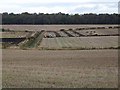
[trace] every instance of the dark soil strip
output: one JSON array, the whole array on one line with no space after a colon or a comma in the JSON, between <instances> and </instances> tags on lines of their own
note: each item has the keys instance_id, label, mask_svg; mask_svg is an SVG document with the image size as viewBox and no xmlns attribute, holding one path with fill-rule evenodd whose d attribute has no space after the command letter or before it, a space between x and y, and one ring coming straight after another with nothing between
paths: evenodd
<instances>
[{"instance_id":1,"label":"dark soil strip","mask_svg":"<svg viewBox=\"0 0 120 90\"><path fill-rule=\"evenodd\" d=\"M69 30L80 37L80 36L84 36L86 35L80 34L80 33L73 30Z\"/></svg>"},{"instance_id":2,"label":"dark soil strip","mask_svg":"<svg viewBox=\"0 0 120 90\"><path fill-rule=\"evenodd\" d=\"M54 31L54 32L56 36L57 37L61 37L61 36L58 32Z\"/></svg>"},{"instance_id":3,"label":"dark soil strip","mask_svg":"<svg viewBox=\"0 0 120 90\"><path fill-rule=\"evenodd\" d=\"M10 43L17 44L21 42L27 38L0 38L0 42Z\"/></svg>"},{"instance_id":4,"label":"dark soil strip","mask_svg":"<svg viewBox=\"0 0 120 90\"><path fill-rule=\"evenodd\" d=\"M110 34L106 35L89 35L83 37L88 37L99 36L120 36L120 34Z\"/></svg>"},{"instance_id":5,"label":"dark soil strip","mask_svg":"<svg viewBox=\"0 0 120 90\"><path fill-rule=\"evenodd\" d=\"M73 35L69 33L65 30L60 30L69 36L70 37L75 37Z\"/></svg>"}]
</instances>

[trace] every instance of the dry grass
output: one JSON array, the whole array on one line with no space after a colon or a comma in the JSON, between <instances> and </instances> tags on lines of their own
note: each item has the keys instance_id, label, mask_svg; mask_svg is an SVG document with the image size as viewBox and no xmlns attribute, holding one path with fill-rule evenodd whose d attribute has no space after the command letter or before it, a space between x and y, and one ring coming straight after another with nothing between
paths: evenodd
<instances>
[{"instance_id":1,"label":"dry grass","mask_svg":"<svg viewBox=\"0 0 120 90\"><path fill-rule=\"evenodd\" d=\"M99 48L97 49L102 48L107 48L114 47L114 48L118 47L118 36L109 36L105 37L107 36L103 36L101 37L67 37L51 38L44 38L41 43L39 47L39 49L84 49L82 48L86 49Z\"/></svg>"},{"instance_id":2,"label":"dry grass","mask_svg":"<svg viewBox=\"0 0 120 90\"><path fill-rule=\"evenodd\" d=\"M16 32L10 31L12 32L0 32L2 35L0 38L16 38L25 37L30 34L28 33L30 32L23 32L19 31L21 32L17 31Z\"/></svg>"},{"instance_id":3,"label":"dry grass","mask_svg":"<svg viewBox=\"0 0 120 90\"><path fill-rule=\"evenodd\" d=\"M73 87L78 88L117 88L118 86L118 53L117 49L115 50L63 50L21 50L3 49L3 60L2 58L3 64L3 88L33 88L51 88L49 87L58 88L69 88ZM118 45L117 39L116 38L118 37L106 38L101 38L97 37L91 38L79 38L81 39L74 37L76 38L70 38L66 40L65 39L61 40L57 40L49 39L51 40L46 39L47 41L42 45L44 46L44 44L52 47L58 46L63 47L72 47L87 46L93 47L93 45L98 47L106 45L110 45L114 46ZM105 26L105 27L110 26L112 25L3 25L3 28L7 29L8 28L14 30L35 30L39 31L43 29L46 30L54 30L52 31L63 29L70 29L70 28L74 29L84 27L101 27ZM99 33L104 33L101 31L99 31ZM43 43L45 39L44 39L42 43Z\"/></svg>"},{"instance_id":4,"label":"dry grass","mask_svg":"<svg viewBox=\"0 0 120 90\"><path fill-rule=\"evenodd\" d=\"M2 36L4 37L11 38L26 36L29 36L29 32L20 32L20 30L23 31L27 30L38 31L44 30L49 31L47 30L54 31L58 31L58 34L59 32L61 36L65 36L65 37L45 38L42 39L42 38L45 34L40 36L40 40L35 38L33 39L23 41L24 43L25 45L23 45L22 44L22 49L26 49L26 47L23 47L23 46L27 45L28 48L46 49L56 50L63 49L75 50L77 49L81 50L82 49L99 49L112 48L110 49L116 48L117 50L118 46L118 36L104 36L84 37L68 37L70 35L68 35L64 33L59 31L61 29L68 29L70 30L70 27L72 31L72 29L81 28L100 27L109 27L109 26L113 27L118 25L3 25L3 28L7 29L9 28L10 30L14 30L17 32L4 32ZM98 29L80 30L74 30L80 34L87 35L87 34L89 35L91 31L99 35L110 35L112 34L117 35L118 33L118 29L110 29L106 28L108 29ZM76 36L75 33L71 32L71 31L66 31L69 32L71 36ZM47 32L46 36L48 33L54 37L55 33ZM14 46L9 47L14 49ZM25 43L25 42L29 41L28 42L30 43ZM18 47L20 45L19 43ZM38 42L41 41L43 42ZM87 32L89 33L86 33ZM66 36L67 35L67 38ZM28 47L29 46L31 47Z\"/></svg>"},{"instance_id":5,"label":"dry grass","mask_svg":"<svg viewBox=\"0 0 120 90\"><path fill-rule=\"evenodd\" d=\"M95 50L89 51L91 50L86 51L74 50L75 51L70 50L54 51L49 51L43 50L45 51L31 50L9 50L5 49L7 50L3 50L3 88L7 87L12 88L25 88L30 87L35 88L52 87L57 88L61 87L62 88L69 87L92 88L113 88L118 86L118 54L117 50Z\"/></svg>"}]
</instances>

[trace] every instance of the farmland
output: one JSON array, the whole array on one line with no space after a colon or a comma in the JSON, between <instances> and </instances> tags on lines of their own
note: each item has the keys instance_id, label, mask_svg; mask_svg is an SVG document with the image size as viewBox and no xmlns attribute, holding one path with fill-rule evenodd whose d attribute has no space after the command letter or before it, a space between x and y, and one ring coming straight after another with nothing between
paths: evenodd
<instances>
[{"instance_id":1,"label":"farmland","mask_svg":"<svg viewBox=\"0 0 120 90\"><path fill-rule=\"evenodd\" d=\"M106 27L117 26L119 25L3 25L2 26L4 29L8 29L20 31L30 30L31 31L38 31L42 30L51 31L59 31L61 29L70 29L70 28L74 29L79 28L92 27Z\"/></svg>"},{"instance_id":2,"label":"farmland","mask_svg":"<svg viewBox=\"0 0 120 90\"><path fill-rule=\"evenodd\" d=\"M72 25L74 26L66 25L38 25L3 25L3 29L1 30L0 34L2 34L0 43L2 50L2 56L3 70L2 75L3 77L2 82L3 88L117 88L118 86L118 49L120 48L118 38L120 36L119 31L120 26L114 25Z\"/></svg>"},{"instance_id":3,"label":"farmland","mask_svg":"<svg viewBox=\"0 0 120 90\"><path fill-rule=\"evenodd\" d=\"M37 50L14 50L4 49L3 52L3 88L45 88L94 88L117 88L118 86L118 51L116 50L81 50L83 51L77 50L41 50L43 51Z\"/></svg>"},{"instance_id":4,"label":"farmland","mask_svg":"<svg viewBox=\"0 0 120 90\"><path fill-rule=\"evenodd\" d=\"M67 49L77 50L86 49L114 49L119 48L118 41L118 35L119 37L118 29L119 27L115 25L110 26L108 25L101 25L97 26L87 25L80 26L74 25L76 26L71 26L71 29L69 24L68 26L65 25L65 26L55 26L55 28L53 28L53 26L50 27L49 25L47 26L36 26L36 28L32 31L32 27L26 26L23 25L23 27L19 26L18 32L17 29L18 26L14 26L14 29L12 25L10 26L12 27L8 26L9 29L5 28L8 27L4 25L3 28L2 36L3 44L3 48L10 48L15 49L13 48L24 49L36 49L43 50L48 49L46 50L53 49L55 50L60 49L62 50ZM63 28L66 26L66 27L64 30ZM57 27L58 27L56 30L54 30ZM46 27L48 28L45 29L45 27ZM60 27L62 28L63 29L60 29ZM38 30L36 29L37 27L38 29ZM69 26L69 29L66 28L68 28ZM24 27L24 32L23 30ZM29 29L30 27L31 29ZM52 28L53 30L51 30ZM34 29L34 26L33 27ZM44 31L43 29L44 28ZM59 31L58 29L59 28ZM15 29L17 30L14 30Z\"/></svg>"},{"instance_id":5,"label":"farmland","mask_svg":"<svg viewBox=\"0 0 120 90\"><path fill-rule=\"evenodd\" d=\"M65 38L67 37L57 38L51 38L53 39L49 38L44 38L41 43L39 47L39 48L44 49L86 49L84 48L88 49L93 48L99 48L97 49L101 48L114 47L116 47L117 49L118 45L118 38L117 36L113 36L107 37L103 36L105 37L89 37L91 38L85 37L80 37L82 38L78 37L74 38L75 37L71 37Z\"/></svg>"},{"instance_id":6,"label":"farmland","mask_svg":"<svg viewBox=\"0 0 120 90\"><path fill-rule=\"evenodd\" d=\"M26 32L16 31L15 32L13 31L9 32L0 32L1 33L3 38L11 38L24 37L28 37L26 36L30 34Z\"/></svg>"}]
</instances>

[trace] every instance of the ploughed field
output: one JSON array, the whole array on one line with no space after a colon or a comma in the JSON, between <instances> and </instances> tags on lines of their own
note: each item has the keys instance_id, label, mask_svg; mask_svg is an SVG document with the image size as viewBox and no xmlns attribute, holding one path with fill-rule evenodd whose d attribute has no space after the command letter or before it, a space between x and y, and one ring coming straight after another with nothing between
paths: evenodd
<instances>
[{"instance_id":1,"label":"ploughed field","mask_svg":"<svg viewBox=\"0 0 120 90\"><path fill-rule=\"evenodd\" d=\"M56 49L54 50L61 49L59 50L69 49L74 50L91 49L118 49L119 47L118 43L119 29L120 27L116 25L108 26L110 25L102 26L100 25L95 27L93 24L93 26L91 25L86 26L84 25L80 27L79 25L75 28L76 25L72 28L66 29L62 28L64 26L61 26L61 27L61 29L54 31L56 30L51 30L51 29L53 26L49 29L50 26L49 25L45 27L49 28L44 30L41 28L40 29L35 31L36 30L31 31L31 29L28 29L24 28L29 26L30 25L26 26L23 25L24 29L24 31L22 30L14 30L14 28L12 28L6 29L6 26L4 25L1 33L2 33L1 39L2 47L2 48L23 49L36 49L45 50L49 50ZM65 26L68 28L69 25L67 26L65 24L64 28ZM40 26L35 26L37 27L42 27ZM11 27L13 27L12 24ZM59 26L55 26L56 27L60 26L58 25ZM16 26L14 27L19 27L17 26ZM22 27L20 26L19 26L20 28ZM10 27L9 25L8 27ZM44 28L44 25L43 26Z\"/></svg>"},{"instance_id":2,"label":"ploughed field","mask_svg":"<svg viewBox=\"0 0 120 90\"><path fill-rule=\"evenodd\" d=\"M101 88L117 88L118 86L118 51L116 50L19 50L3 49L3 55L2 53L3 58L2 63L3 61L3 65L2 71L3 69L2 76L2 82L3 88L52 88Z\"/></svg>"}]
</instances>

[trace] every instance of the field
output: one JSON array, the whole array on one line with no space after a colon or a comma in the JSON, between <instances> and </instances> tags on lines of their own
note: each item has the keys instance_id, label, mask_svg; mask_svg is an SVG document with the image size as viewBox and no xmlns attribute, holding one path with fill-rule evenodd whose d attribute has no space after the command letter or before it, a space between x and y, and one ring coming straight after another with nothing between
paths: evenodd
<instances>
[{"instance_id":1,"label":"field","mask_svg":"<svg viewBox=\"0 0 120 90\"><path fill-rule=\"evenodd\" d=\"M77 38L73 37L69 37L55 38L44 38L41 43L39 47L39 49L86 49L99 48L97 49L102 48L106 48L113 47L115 48L116 47L117 49L118 45L118 36L111 36L107 37L106 36L102 37L88 37L90 38L86 37L75 37Z\"/></svg>"},{"instance_id":2,"label":"field","mask_svg":"<svg viewBox=\"0 0 120 90\"><path fill-rule=\"evenodd\" d=\"M30 33L26 32L16 31L17 32L12 31L11 32L0 32L1 33L2 33L2 38L20 38L28 36ZM0 36L0 38L1 38L1 37Z\"/></svg>"},{"instance_id":3,"label":"field","mask_svg":"<svg viewBox=\"0 0 120 90\"><path fill-rule=\"evenodd\" d=\"M120 28L116 25L108 26L110 25L82 25L84 26L78 25L72 25L74 26L66 25L51 25L53 26L47 25L42 25L44 26L38 25L33 26L29 25L22 25L24 26L18 25L20 26L13 25L9 26L11 25L5 26L7 25L3 25L4 31L0 33L2 33L3 48L10 48L15 49L13 48L24 49L56 49L54 50L63 49L75 50L88 49L115 49L119 48L118 41L119 32L118 28ZM46 30L45 28L46 26ZM69 26L69 30L68 28ZM64 27L66 28L63 28ZM7 29L8 28L10 29ZM31 31L32 30L34 31Z\"/></svg>"},{"instance_id":4,"label":"field","mask_svg":"<svg viewBox=\"0 0 120 90\"><path fill-rule=\"evenodd\" d=\"M52 50L52 51L47 50L43 51L35 50L12 50L4 49L3 52L3 79L3 88L22 88L44 88L44 87L48 88L52 87L53 88L68 88L72 87L77 88L117 88L118 86L118 51L116 50L81 50L83 51L77 50L73 50L75 51L69 50L56 51Z\"/></svg>"},{"instance_id":5,"label":"field","mask_svg":"<svg viewBox=\"0 0 120 90\"><path fill-rule=\"evenodd\" d=\"M28 30L33 31L38 31L42 30L51 31L59 31L61 29L70 29L70 28L74 29L79 28L92 27L106 27L117 26L119 25L2 25L3 28L8 29L20 31Z\"/></svg>"},{"instance_id":6,"label":"field","mask_svg":"<svg viewBox=\"0 0 120 90\"><path fill-rule=\"evenodd\" d=\"M120 26L114 25L3 25L3 30L2 28L0 34L2 34L0 45L2 49L2 71L3 69L2 76L2 82L3 88L117 88L118 86L118 49L120 49L118 38L120 36L119 31Z\"/></svg>"}]
</instances>

